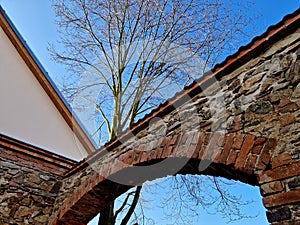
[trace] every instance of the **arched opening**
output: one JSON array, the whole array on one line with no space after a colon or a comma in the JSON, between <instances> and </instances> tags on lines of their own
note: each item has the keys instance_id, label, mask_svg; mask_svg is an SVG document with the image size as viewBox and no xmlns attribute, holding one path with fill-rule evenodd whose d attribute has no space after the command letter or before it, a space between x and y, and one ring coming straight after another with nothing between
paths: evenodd
<instances>
[{"instance_id":1,"label":"arched opening","mask_svg":"<svg viewBox=\"0 0 300 225\"><path fill-rule=\"evenodd\" d=\"M271 157L277 143L276 139L260 137L248 134L229 134L219 139L217 133L213 134L212 143L216 144L216 148L212 148L212 145L208 145L203 138L193 142L193 133L187 133L181 137L191 137L185 141L183 145L174 145L173 137L164 139L154 149L149 145L150 150L139 150L125 149L124 152L115 151L91 160L91 164L86 164L71 171L65 181L68 186L63 187L66 195L59 198L64 200L54 215L54 218L58 218L59 224L69 224L70 220L74 224L86 224L111 202L134 186L139 185L147 181L178 174L204 175L235 180L254 186L259 186L263 197L263 202L267 210L267 216L270 223L278 225L280 221L293 225L296 221L293 216L297 211L297 202L299 202L299 190L295 184L299 169L297 162L281 160L283 156ZM74 182L78 183L74 193ZM212 153L213 157L209 160Z\"/></svg>"},{"instance_id":2,"label":"arched opening","mask_svg":"<svg viewBox=\"0 0 300 225\"><path fill-rule=\"evenodd\" d=\"M249 187L258 185L257 176L251 171L242 171L238 170L231 164L210 161L205 164L209 165L203 171L199 169L199 165L203 164L203 160L180 157L170 157L167 159L160 159L148 160L137 165L125 168L113 174L105 181L97 186L94 190L98 190L98 196L107 194L99 191L105 189L108 185L110 193L104 197L106 202L114 200L120 194L131 187L125 185L138 185L146 182L146 186L154 187L153 182L158 188L155 196L151 196L158 201L162 201L160 205L152 206L154 214L157 209L160 213L164 210L162 206L169 205L171 213L176 211L173 207L177 208L178 211L183 210L184 214L177 213L177 215L168 214L165 210L166 216L170 218L177 218L178 224L184 224L185 219L190 224L200 218L198 213L202 207L202 217L205 215L204 210L209 217L218 216L218 221L222 221L225 223L231 221L239 220L245 217L257 217L258 213L249 214L246 209L241 209L248 205L247 202L252 200L245 193L241 199L238 199L242 189L237 187L247 183ZM167 191L171 197L173 189L178 195L172 196L169 200L166 198L162 199L161 196L168 196ZM171 221L163 220L161 214L158 224L166 224ZM174 171L177 165L183 165L179 171ZM132 219L139 224L144 224L134 217ZM261 205L261 195L256 196ZM147 219L152 222L151 215L143 220ZM235 188L239 191L236 195L234 192ZM266 215L262 209L263 219ZM179 200L188 200L181 203ZM156 182L158 178L161 182ZM154 218L159 218L157 214ZM190 206L187 205L189 200Z\"/></svg>"},{"instance_id":3,"label":"arched opening","mask_svg":"<svg viewBox=\"0 0 300 225\"><path fill-rule=\"evenodd\" d=\"M119 155L109 154L107 163L104 163L104 159L94 161L90 167L86 167L86 171L80 170L79 173L71 175L69 179L73 182L82 179L84 180L80 187L66 199L58 212L58 217L63 224L69 221L78 221L82 224L86 224L106 206L110 202L114 200L119 196L127 191L133 186L139 185L147 181L157 180L156 179L179 174L184 175L194 175L211 176L211 181L216 177L221 177L224 179L234 180L254 186L259 186L259 181L256 171L257 167L266 167L267 162L265 155L274 148L276 143L273 139L269 139L258 137L251 135L231 135L221 136L216 133L212 136L213 143L217 146L214 148L212 144L205 143L205 139L197 139L196 143L192 142L194 133L183 134L183 137L189 136L191 141L185 141L183 145L175 145L171 142L164 142L163 140L159 146L165 145L164 148L157 148L150 151L135 151L131 150ZM230 209L231 208L220 204L221 206L218 211ZM194 196L197 196L197 192L203 186L194 187L195 192ZM255 148L259 144L261 153L257 154L257 148ZM234 214L226 213L230 216L234 219ZM263 165L260 160L265 160ZM236 144L243 140L242 144ZM256 149L254 153L251 149ZM218 191L215 186L214 190ZM105 172L107 176L103 176Z\"/></svg>"},{"instance_id":4,"label":"arched opening","mask_svg":"<svg viewBox=\"0 0 300 225\"><path fill-rule=\"evenodd\" d=\"M238 181L217 177L202 175L177 175L157 179L152 181L144 182L140 200L135 212L128 224L182 224L199 225L203 224L222 225L229 224L234 225L243 224L247 225L258 224L268 224L266 216L266 210L263 205L261 195L258 187ZM128 194L132 192L134 188L132 188L123 195L116 199L116 210L120 208ZM88 224L90 225L98 225L99 214ZM116 220L119 225L126 212Z\"/></svg>"}]
</instances>

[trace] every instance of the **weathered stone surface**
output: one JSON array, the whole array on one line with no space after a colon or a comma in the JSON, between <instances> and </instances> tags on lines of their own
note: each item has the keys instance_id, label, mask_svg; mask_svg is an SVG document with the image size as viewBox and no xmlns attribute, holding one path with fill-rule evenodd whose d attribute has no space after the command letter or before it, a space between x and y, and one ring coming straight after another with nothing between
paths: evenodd
<instances>
[{"instance_id":1,"label":"weathered stone surface","mask_svg":"<svg viewBox=\"0 0 300 225\"><path fill-rule=\"evenodd\" d=\"M290 114L286 114L286 115L281 116L280 121L282 127L286 126L295 122L296 120L295 116L294 116Z\"/></svg>"},{"instance_id":2,"label":"weathered stone surface","mask_svg":"<svg viewBox=\"0 0 300 225\"><path fill-rule=\"evenodd\" d=\"M288 185L290 189L295 189L300 187L300 176L293 178L292 180L288 182Z\"/></svg>"},{"instance_id":3,"label":"weathered stone surface","mask_svg":"<svg viewBox=\"0 0 300 225\"><path fill-rule=\"evenodd\" d=\"M34 220L44 224L45 223L48 221L49 217L49 215L40 215L42 216L38 216L34 218Z\"/></svg>"},{"instance_id":4,"label":"weathered stone surface","mask_svg":"<svg viewBox=\"0 0 300 225\"><path fill-rule=\"evenodd\" d=\"M268 101L262 101L255 103L251 105L250 106L250 110L255 113L258 114L266 114L272 111L273 109L273 105Z\"/></svg>"},{"instance_id":5,"label":"weathered stone surface","mask_svg":"<svg viewBox=\"0 0 300 225\"><path fill-rule=\"evenodd\" d=\"M14 218L20 218L25 217L31 214L31 209L29 207L21 206L19 208L14 215Z\"/></svg>"},{"instance_id":6,"label":"weathered stone surface","mask_svg":"<svg viewBox=\"0 0 300 225\"><path fill-rule=\"evenodd\" d=\"M299 82L300 78L300 66L299 62L296 62L292 64L289 70L285 75L285 78L293 84Z\"/></svg>"},{"instance_id":7,"label":"weathered stone surface","mask_svg":"<svg viewBox=\"0 0 300 225\"><path fill-rule=\"evenodd\" d=\"M267 212L267 217L269 222L271 223L284 220L287 220L291 218L291 212L289 208L288 207L285 207L275 210Z\"/></svg>"},{"instance_id":8,"label":"weathered stone surface","mask_svg":"<svg viewBox=\"0 0 300 225\"><path fill-rule=\"evenodd\" d=\"M300 82L295 89L292 95L292 98L296 99L300 98Z\"/></svg>"},{"instance_id":9,"label":"weathered stone surface","mask_svg":"<svg viewBox=\"0 0 300 225\"><path fill-rule=\"evenodd\" d=\"M58 180L63 179L56 175L40 170L34 167L36 166L28 167L21 166L12 161L0 157L0 193L1 191L0 200L0 224L20 224L46 225L52 212L57 192L56 194L44 190L51 188L53 184L53 180ZM0 148L0 152L4 150Z\"/></svg>"},{"instance_id":10,"label":"weathered stone surface","mask_svg":"<svg viewBox=\"0 0 300 225\"><path fill-rule=\"evenodd\" d=\"M281 182L279 181L273 181L275 182L271 182L266 184L261 185L260 188L263 196L268 195L275 193L276 193L280 192L284 190L284 188Z\"/></svg>"}]
</instances>

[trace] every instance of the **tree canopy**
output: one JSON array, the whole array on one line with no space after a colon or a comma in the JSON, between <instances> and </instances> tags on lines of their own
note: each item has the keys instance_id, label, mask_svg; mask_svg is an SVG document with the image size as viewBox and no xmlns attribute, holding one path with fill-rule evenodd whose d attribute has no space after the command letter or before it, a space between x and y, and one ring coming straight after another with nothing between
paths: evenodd
<instances>
[{"instance_id":1,"label":"tree canopy","mask_svg":"<svg viewBox=\"0 0 300 225\"><path fill-rule=\"evenodd\" d=\"M65 82L62 89L68 100L72 102L76 113L81 114L83 119L93 123L87 127L99 145L114 138L140 118L194 79L199 77L235 47L238 42L244 37L244 29L251 21L246 12L249 3L229 0L86 0L53 0L53 4L61 37L59 43L49 48L54 60L65 65L69 73L65 78ZM127 224L133 214L142 187L138 187L135 192L124 198L124 202L118 210L114 210L113 204L102 212L99 224L115 224L116 218L125 207L129 199L133 200L120 224ZM200 203L204 200L203 195L196 196L193 192L201 179L182 179L174 179L175 184L181 183L182 188ZM221 199L225 205L221 205L225 216L233 208L234 215L239 215L238 202L234 196L224 192ZM213 178L214 190L220 193L219 183ZM231 202L232 207L227 209L226 204ZM192 199L186 196L187 201ZM214 200L209 203L214 204Z\"/></svg>"}]
</instances>

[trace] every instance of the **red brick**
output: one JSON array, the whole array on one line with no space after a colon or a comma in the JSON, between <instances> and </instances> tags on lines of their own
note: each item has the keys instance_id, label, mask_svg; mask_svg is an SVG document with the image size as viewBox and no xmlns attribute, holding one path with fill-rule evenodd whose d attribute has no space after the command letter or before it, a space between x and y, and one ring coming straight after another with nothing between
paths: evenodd
<instances>
[{"instance_id":1,"label":"red brick","mask_svg":"<svg viewBox=\"0 0 300 225\"><path fill-rule=\"evenodd\" d=\"M202 138L204 137L200 136L203 134L197 134L199 135L194 135L194 137L192 141L191 147L191 151L193 152L192 158L198 158L200 152L202 148Z\"/></svg>"},{"instance_id":2,"label":"red brick","mask_svg":"<svg viewBox=\"0 0 300 225\"><path fill-rule=\"evenodd\" d=\"M283 107L291 103L291 101L287 98L282 98L280 101L279 105L277 106L282 107Z\"/></svg>"},{"instance_id":3,"label":"red brick","mask_svg":"<svg viewBox=\"0 0 300 225\"><path fill-rule=\"evenodd\" d=\"M267 165L262 162L261 160L261 156L260 156L258 161L256 165L256 169L259 170L265 170ZM263 159L266 160L268 159Z\"/></svg>"},{"instance_id":4,"label":"red brick","mask_svg":"<svg viewBox=\"0 0 300 225\"><path fill-rule=\"evenodd\" d=\"M147 160L148 162L152 160L153 160L154 156L156 152L153 150L149 151L147 153Z\"/></svg>"},{"instance_id":5,"label":"red brick","mask_svg":"<svg viewBox=\"0 0 300 225\"><path fill-rule=\"evenodd\" d=\"M155 158L160 159L163 153L164 149L165 148L160 147L154 150L155 152Z\"/></svg>"},{"instance_id":6,"label":"red brick","mask_svg":"<svg viewBox=\"0 0 300 225\"><path fill-rule=\"evenodd\" d=\"M146 154L147 156L147 151L143 151L139 154L141 154L140 159L140 163L147 161L147 157Z\"/></svg>"},{"instance_id":7,"label":"red brick","mask_svg":"<svg viewBox=\"0 0 300 225\"><path fill-rule=\"evenodd\" d=\"M198 158L201 160L203 160L205 156L207 153L206 154L207 148L208 147L203 145L200 152L199 153Z\"/></svg>"},{"instance_id":8,"label":"red brick","mask_svg":"<svg viewBox=\"0 0 300 225\"><path fill-rule=\"evenodd\" d=\"M231 150L234 138L234 134L232 133L225 135L225 143L223 151L220 158L220 163L221 163L225 164L226 161L230 152L230 150Z\"/></svg>"},{"instance_id":9,"label":"red brick","mask_svg":"<svg viewBox=\"0 0 300 225\"><path fill-rule=\"evenodd\" d=\"M240 169L242 169L243 168L248 155L254 143L255 137L254 135L246 135L245 139L242 146L241 150L236 160L235 167L235 168Z\"/></svg>"},{"instance_id":10,"label":"red brick","mask_svg":"<svg viewBox=\"0 0 300 225\"><path fill-rule=\"evenodd\" d=\"M62 225L72 224L73 225L86 225L86 223L77 222L77 221L72 220L70 221L69 221Z\"/></svg>"},{"instance_id":11,"label":"red brick","mask_svg":"<svg viewBox=\"0 0 300 225\"><path fill-rule=\"evenodd\" d=\"M127 152L124 154L123 162L128 165L132 165L134 158L135 153L133 152L135 151L131 150Z\"/></svg>"},{"instance_id":12,"label":"red brick","mask_svg":"<svg viewBox=\"0 0 300 225\"><path fill-rule=\"evenodd\" d=\"M170 138L169 145L173 145L177 144L178 140L180 140L181 136L180 134L178 135L174 135Z\"/></svg>"},{"instance_id":13,"label":"red brick","mask_svg":"<svg viewBox=\"0 0 300 225\"><path fill-rule=\"evenodd\" d=\"M244 137L244 135L240 134L239 133L236 137L232 146L233 149L241 149L243 143Z\"/></svg>"},{"instance_id":14,"label":"red brick","mask_svg":"<svg viewBox=\"0 0 300 225\"><path fill-rule=\"evenodd\" d=\"M219 140L222 139L223 139L224 135L223 133L219 132L215 132L211 134L211 137L208 144L208 148L210 149L214 149L218 148L219 144Z\"/></svg>"},{"instance_id":15,"label":"red brick","mask_svg":"<svg viewBox=\"0 0 300 225\"><path fill-rule=\"evenodd\" d=\"M133 151L135 152L133 162L133 164L137 164L141 162L140 161L142 156L142 151L136 150L137 151Z\"/></svg>"},{"instance_id":16,"label":"red brick","mask_svg":"<svg viewBox=\"0 0 300 225\"><path fill-rule=\"evenodd\" d=\"M140 162L146 162L148 158L149 152L150 151L145 151L141 152L141 158Z\"/></svg>"},{"instance_id":17,"label":"red brick","mask_svg":"<svg viewBox=\"0 0 300 225\"><path fill-rule=\"evenodd\" d=\"M280 166L289 164L293 162L293 160L290 154L286 152L284 153L283 153L273 158L272 163L272 168L275 168Z\"/></svg>"},{"instance_id":18,"label":"red brick","mask_svg":"<svg viewBox=\"0 0 300 225\"><path fill-rule=\"evenodd\" d=\"M289 204L296 203L300 202L300 189L291 191L288 192L280 193L268 196L263 198L263 203L266 208L270 208L272 207L284 205Z\"/></svg>"},{"instance_id":19,"label":"red brick","mask_svg":"<svg viewBox=\"0 0 300 225\"><path fill-rule=\"evenodd\" d=\"M286 126L295 122L296 120L294 116L290 114L285 115L281 116L280 121L281 127L282 127Z\"/></svg>"},{"instance_id":20,"label":"red brick","mask_svg":"<svg viewBox=\"0 0 300 225\"><path fill-rule=\"evenodd\" d=\"M171 149L172 149L174 145L177 141L178 135L174 135L172 136L168 136L163 138L162 142L160 143L161 147L163 150L162 149L162 154L160 156L161 158L165 158L169 156L170 151L167 151Z\"/></svg>"},{"instance_id":21,"label":"red brick","mask_svg":"<svg viewBox=\"0 0 300 225\"><path fill-rule=\"evenodd\" d=\"M218 147L219 139L224 136L223 135L221 132L216 132L211 135L211 138L207 146L206 145L206 149L204 157L206 159L213 159L217 154L221 154L219 146Z\"/></svg>"},{"instance_id":22,"label":"red brick","mask_svg":"<svg viewBox=\"0 0 300 225\"><path fill-rule=\"evenodd\" d=\"M238 157L238 152L234 150L231 150L231 151L227 159L226 164L227 165L234 165L236 161L237 155Z\"/></svg>"},{"instance_id":23,"label":"red brick","mask_svg":"<svg viewBox=\"0 0 300 225\"><path fill-rule=\"evenodd\" d=\"M180 140L178 140L176 146L174 146L173 153L172 157L173 156L180 157L187 157L189 148L189 145L191 141L190 139L188 144L187 141L188 143L189 134L186 133L181 136ZM191 138L193 138L192 136Z\"/></svg>"},{"instance_id":24,"label":"red brick","mask_svg":"<svg viewBox=\"0 0 300 225\"><path fill-rule=\"evenodd\" d=\"M190 158L192 158L194 154L194 150L196 149L192 148L196 145L192 144L193 140L194 142L194 136L198 137L197 133L195 132L191 132L193 133L189 133L188 139L187 139L185 144L186 152L186 156Z\"/></svg>"},{"instance_id":25,"label":"red brick","mask_svg":"<svg viewBox=\"0 0 300 225\"><path fill-rule=\"evenodd\" d=\"M160 140L159 145L162 149L163 148L167 146L169 142L170 137L162 137Z\"/></svg>"},{"instance_id":26,"label":"red brick","mask_svg":"<svg viewBox=\"0 0 300 225\"><path fill-rule=\"evenodd\" d=\"M256 154L260 154L261 150L263 146L261 145L256 145L258 146L254 146L251 151L251 153Z\"/></svg>"},{"instance_id":27,"label":"red brick","mask_svg":"<svg viewBox=\"0 0 300 225\"><path fill-rule=\"evenodd\" d=\"M219 163L220 161L221 154L223 149L222 148L218 148L215 152L214 150L214 153L211 158L214 163Z\"/></svg>"},{"instance_id":28,"label":"red brick","mask_svg":"<svg viewBox=\"0 0 300 225\"><path fill-rule=\"evenodd\" d=\"M168 146L168 147L164 149L162 156L163 158L167 158L168 157L172 154L173 150L175 147L173 146Z\"/></svg>"},{"instance_id":29,"label":"red brick","mask_svg":"<svg viewBox=\"0 0 300 225\"><path fill-rule=\"evenodd\" d=\"M299 109L299 107L296 103L292 103L290 104L289 104L279 110L280 114L281 113L293 112Z\"/></svg>"},{"instance_id":30,"label":"red brick","mask_svg":"<svg viewBox=\"0 0 300 225\"><path fill-rule=\"evenodd\" d=\"M265 143L266 139L267 138L262 137L258 137L255 141L254 145L256 146L257 145L263 145Z\"/></svg>"},{"instance_id":31,"label":"red brick","mask_svg":"<svg viewBox=\"0 0 300 225\"><path fill-rule=\"evenodd\" d=\"M196 145L198 144L199 140L201 140L202 137L203 139L202 133L198 132L194 132L193 139L191 140L191 144Z\"/></svg>"},{"instance_id":32,"label":"red brick","mask_svg":"<svg viewBox=\"0 0 300 225\"><path fill-rule=\"evenodd\" d=\"M204 137L204 144L207 145L208 145L209 142L211 138L212 134L210 133L206 133Z\"/></svg>"},{"instance_id":33,"label":"red brick","mask_svg":"<svg viewBox=\"0 0 300 225\"><path fill-rule=\"evenodd\" d=\"M233 121L235 122L239 122L242 121L242 115L241 114L239 115L234 117Z\"/></svg>"},{"instance_id":34,"label":"red brick","mask_svg":"<svg viewBox=\"0 0 300 225\"><path fill-rule=\"evenodd\" d=\"M172 136L168 136L167 135L166 140L167 138L165 146L168 146L173 145L177 143L177 139L181 137L178 135L170 135Z\"/></svg>"},{"instance_id":35,"label":"red brick","mask_svg":"<svg viewBox=\"0 0 300 225\"><path fill-rule=\"evenodd\" d=\"M296 176L300 174L300 168L299 163L295 163L275 168L271 170L269 170L263 173L259 176L259 182L262 183L270 182L272 181L279 180L291 177Z\"/></svg>"},{"instance_id":36,"label":"red brick","mask_svg":"<svg viewBox=\"0 0 300 225\"><path fill-rule=\"evenodd\" d=\"M193 136L193 137L190 143L189 151L191 155L191 158L198 158L199 151L198 146L199 148L198 143L201 142L199 134L195 133Z\"/></svg>"},{"instance_id":37,"label":"red brick","mask_svg":"<svg viewBox=\"0 0 300 225\"><path fill-rule=\"evenodd\" d=\"M270 161L271 157L271 152L275 149L276 145L276 140L274 139L268 139L263 148L259 157L259 159L256 167L260 170L264 170Z\"/></svg>"},{"instance_id":38,"label":"red brick","mask_svg":"<svg viewBox=\"0 0 300 225\"><path fill-rule=\"evenodd\" d=\"M126 161L127 157L125 154L120 155L118 156L118 160L124 163L126 163L123 161Z\"/></svg>"},{"instance_id":39,"label":"red brick","mask_svg":"<svg viewBox=\"0 0 300 225\"><path fill-rule=\"evenodd\" d=\"M176 146L173 152L173 155L171 156L182 157L188 157L187 154L188 149L186 145L179 145L181 146Z\"/></svg>"},{"instance_id":40,"label":"red brick","mask_svg":"<svg viewBox=\"0 0 300 225\"><path fill-rule=\"evenodd\" d=\"M225 134L223 134L223 136L219 139L218 146L220 147L224 147L225 143Z\"/></svg>"},{"instance_id":41,"label":"red brick","mask_svg":"<svg viewBox=\"0 0 300 225\"><path fill-rule=\"evenodd\" d=\"M233 132L235 132L241 130L242 126L241 122L237 122L233 123L231 130Z\"/></svg>"},{"instance_id":42,"label":"red brick","mask_svg":"<svg viewBox=\"0 0 300 225\"><path fill-rule=\"evenodd\" d=\"M186 142L190 134L189 133L185 133L181 135L180 139L177 140L177 145L184 145Z\"/></svg>"},{"instance_id":43,"label":"red brick","mask_svg":"<svg viewBox=\"0 0 300 225\"><path fill-rule=\"evenodd\" d=\"M254 172L257 159L257 156L253 155L249 155L247 158L245 165L244 171L249 173L253 173Z\"/></svg>"}]
</instances>

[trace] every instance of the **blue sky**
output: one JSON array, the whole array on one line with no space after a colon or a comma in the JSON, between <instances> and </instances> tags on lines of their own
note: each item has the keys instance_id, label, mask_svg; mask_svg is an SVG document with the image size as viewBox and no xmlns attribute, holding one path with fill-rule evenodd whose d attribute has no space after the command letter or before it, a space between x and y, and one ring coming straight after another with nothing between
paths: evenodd
<instances>
[{"instance_id":1,"label":"blue sky","mask_svg":"<svg viewBox=\"0 0 300 225\"><path fill-rule=\"evenodd\" d=\"M52 78L57 81L61 74L65 72L61 65L55 65L50 59L50 57L46 49L49 43L54 42L58 37L56 31L56 26L54 22L54 14L51 8L51 0L0 0L1 5L9 16L29 46L39 59ZM249 38L248 42L256 35L263 33L267 28L269 26L278 22L286 15L296 10L300 5L300 0L257 0L249 12L249 14L258 14L259 18L254 22L255 31ZM237 184L233 190L238 194L242 194L245 200L254 200L254 203L245 208L245 211L253 215L257 215L256 218L239 221L231 224L236 225L240 224L247 225L253 224L262 225L268 224L266 220L265 210L261 202L261 197L258 188L243 184ZM204 211L199 213L199 219L193 224L226 225L226 220L217 215L209 215ZM150 206L155 208L150 213L152 217L158 218L162 217L160 209L156 208L155 205ZM151 196L151 198L159 202L160 196ZM161 224L168 224L167 221L161 221ZM91 222L90 224L96 225L96 222Z\"/></svg>"}]
</instances>

